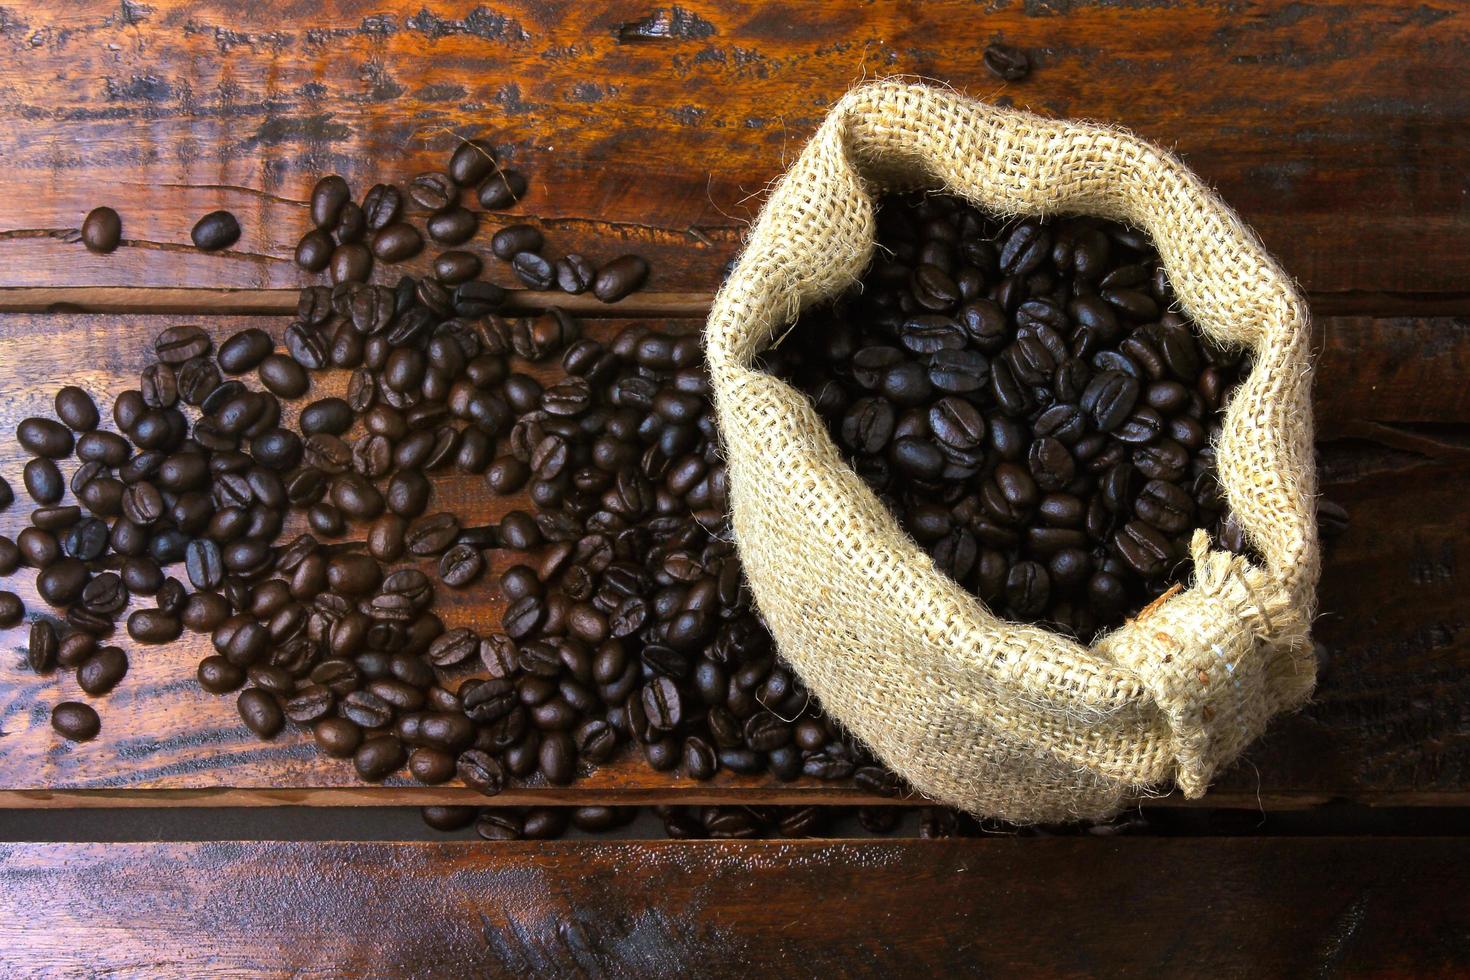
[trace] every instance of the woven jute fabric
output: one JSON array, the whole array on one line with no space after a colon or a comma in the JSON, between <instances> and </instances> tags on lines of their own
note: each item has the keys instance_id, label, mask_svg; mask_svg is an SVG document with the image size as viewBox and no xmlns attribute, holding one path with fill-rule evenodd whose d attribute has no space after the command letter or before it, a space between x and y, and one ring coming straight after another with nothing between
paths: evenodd
<instances>
[{"instance_id":1,"label":"woven jute fabric","mask_svg":"<svg viewBox=\"0 0 1470 980\"><path fill-rule=\"evenodd\" d=\"M706 329L707 360L727 457L734 534L753 595L780 648L825 709L922 794L980 815L1027 823L1104 817L1142 794L1177 786L1189 797L1201 796L1217 769L1237 756L1277 713L1303 704L1316 680L1309 635L1318 576L1307 307L1291 282L1240 220L1171 154L1117 129L1037 117L917 85L881 81L852 90L838 103L771 194L728 281L716 298ZM1086 213L1126 222L1152 236L1181 306L1208 337L1254 351L1253 367L1230 401L1217 447L1219 476L1230 507L1262 564L1213 548L1203 531L1193 536L1191 582L1087 647L1045 629L1002 620L940 571L843 459L807 397L752 365L806 307L838 295L857 281L874 251L874 199L883 192L923 188L957 194L1002 217Z\"/></svg>"}]
</instances>

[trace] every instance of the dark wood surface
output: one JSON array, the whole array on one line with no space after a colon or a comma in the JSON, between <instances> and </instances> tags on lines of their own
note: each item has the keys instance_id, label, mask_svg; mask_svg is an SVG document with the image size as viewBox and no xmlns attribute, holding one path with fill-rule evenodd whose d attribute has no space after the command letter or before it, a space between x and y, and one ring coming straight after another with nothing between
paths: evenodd
<instances>
[{"instance_id":1,"label":"dark wood surface","mask_svg":"<svg viewBox=\"0 0 1470 980\"><path fill-rule=\"evenodd\" d=\"M229 0L98 0L84 3L8 5L0 30L0 149L6 192L0 199L0 284L56 285L59 267L73 284L256 286L296 284L290 261L307 189L322 170L339 170L359 187L434 166L459 137L486 135L532 174L534 189L519 211L546 225L554 247L580 247L596 259L634 247L656 259L652 289L712 284L768 185L840 92L863 78L910 74L1053 115L1083 116L1124 125L1175 149L1250 220L1291 272L1314 291L1466 291L1470 219L1465 207L1470 10L1458 2L1201 0L1182 7L1061 0L937 0L920 4L688 2L679 3L423 0L236 3ZM63 238L99 202L118 205L129 245L112 257L94 257ZM221 205L240 213L246 234L230 254L205 257L186 247L193 220ZM1036 68L1024 81L1003 83L983 67L982 51L995 39L1028 49Z\"/></svg>"},{"instance_id":2,"label":"dark wood surface","mask_svg":"<svg viewBox=\"0 0 1470 980\"><path fill-rule=\"evenodd\" d=\"M1470 968L1470 845L1461 839L1334 838L1330 839L1003 839L885 842L746 842L26 844L0 845L0 963L7 975L416 976L510 975L642 977L778 975L864 977L919 976L1167 976L1252 977L1462 975Z\"/></svg>"}]
</instances>

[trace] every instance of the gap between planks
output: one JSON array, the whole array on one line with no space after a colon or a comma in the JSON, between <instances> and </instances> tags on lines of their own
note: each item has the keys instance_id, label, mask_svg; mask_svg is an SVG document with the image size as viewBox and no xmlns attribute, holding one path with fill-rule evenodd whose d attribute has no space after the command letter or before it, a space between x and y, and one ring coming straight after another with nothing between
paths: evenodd
<instances>
[{"instance_id":1,"label":"gap between planks","mask_svg":"<svg viewBox=\"0 0 1470 980\"><path fill-rule=\"evenodd\" d=\"M0 313L206 315L288 315L295 312L299 289L260 289L181 287L59 286L55 287L0 287ZM609 305L592 296L510 289L505 313L533 313L555 306L585 318L659 317L705 319L715 294L703 291L637 293ZM1427 293L1352 291L1309 294L1312 311L1320 316L1470 316L1470 293Z\"/></svg>"}]
</instances>

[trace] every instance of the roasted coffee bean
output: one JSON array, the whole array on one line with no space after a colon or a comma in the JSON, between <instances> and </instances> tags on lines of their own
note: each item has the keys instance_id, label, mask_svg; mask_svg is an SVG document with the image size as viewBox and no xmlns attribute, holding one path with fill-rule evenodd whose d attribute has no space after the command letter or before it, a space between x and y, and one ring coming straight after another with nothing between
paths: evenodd
<instances>
[{"instance_id":1,"label":"roasted coffee bean","mask_svg":"<svg viewBox=\"0 0 1470 980\"><path fill-rule=\"evenodd\" d=\"M441 513L423 518L411 525L406 536L406 547L410 554L421 557L427 557L441 554L453 544L461 529L458 521L452 513Z\"/></svg>"},{"instance_id":2,"label":"roasted coffee bean","mask_svg":"<svg viewBox=\"0 0 1470 980\"><path fill-rule=\"evenodd\" d=\"M285 718L280 705L275 695L261 689L252 687L241 692L237 699L237 708L242 720L249 729L262 739L272 739L284 728Z\"/></svg>"},{"instance_id":3,"label":"roasted coffee bean","mask_svg":"<svg viewBox=\"0 0 1470 980\"><path fill-rule=\"evenodd\" d=\"M400 215L402 207L402 196L395 186L386 184L376 184L367 193L363 200L362 207L368 229L377 231L395 222Z\"/></svg>"},{"instance_id":4,"label":"roasted coffee bean","mask_svg":"<svg viewBox=\"0 0 1470 980\"><path fill-rule=\"evenodd\" d=\"M127 631L132 638L140 643L151 644L166 643L178 638L182 632L182 624L180 620L159 610L139 609L130 614L127 623Z\"/></svg>"},{"instance_id":5,"label":"roasted coffee bean","mask_svg":"<svg viewBox=\"0 0 1470 980\"><path fill-rule=\"evenodd\" d=\"M413 226L401 221L382 228L374 233L371 240L371 249L373 256L384 262L395 263L403 261L415 255L423 249L423 238Z\"/></svg>"},{"instance_id":6,"label":"roasted coffee bean","mask_svg":"<svg viewBox=\"0 0 1470 980\"><path fill-rule=\"evenodd\" d=\"M447 169L450 177L454 182L462 187L476 186L496 169L496 161L492 147L481 139L463 141L452 155Z\"/></svg>"},{"instance_id":7,"label":"roasted coffee bean","mask_svg":"<svg viewBox=\"0 0 1470 980\"><path fill-rule=\"evenodd\" d=\"M418 205L430 211L442 210L457 198L458 189L447 175L437 172L425 172L415 177L407 186L408 195Z\"/></svg>"},{"instance_id":8,"label":"roasted coffee bean","mask_svg":"<svg viewBox=\"0 0 1470 980\"><path fill-rule=\"evenodd\" d=\"M23 471L23 481L29 494L38 504L53 505L60 501L65 491L65 486L60 470L51 459L44 457L36 457L27 462Z\"/></svg>"},{"instance_id":9,"label":"roasted coffee bean","mask_svg":"<svg viewBox=\"0 0 1470 980\"><path fill-rule=\"evenodd\" d=\"M498 169L487 177L480 185L477 192L477 197L482 207L490 211L503 210L515 204L527 193L527 180L521 172L511 169Z\"/></svg>"},{"instance_id":10,"label":"roasted coffee bean","mask_svg":"<svg viewBox=\"0 0 1470 980\"><path fill-rule=\"evenodd\" d=\"M373 252L366 246L361 243L339 244L332 252L327 265L331 279L335 284L364 282L368 277L373 267Z\"/></svg>"},{"instance_id":11,"label":"roasted coffee bean","mask_svg":"<svg viewBox=\"0 0 1470 980\"><path fill-rule=\"evenodd\" d=\"M100 418L96 403L88 393L79 387L68 385L57 391L54 401L56 414L67 426L79 433L94 430L99 423Z\"/></svg>"},{"instance_id":12,"label":"roasted coffee bean","mask_svg":"<svg viewBox=\"0 0 1470 980\"><path fill-rule=\"evenodd\" d=\"M68 701L58 703L52 710L51 720L52 728L65 738L72 741L87 741L96 737L100 730L100 720L94 708L82 702Z\"/></svg>"},{"instance_id":13,"label":"roasted coffee bean","mask_svg":"<svg viewBox=\"0 0 1470 980\"><path fill-rule=\"evenodd\" d=\"M89 251L100 254L112 253L121 242L121 222L118 213L111 207L101 206L91 210L86 216L80 229L81 239L84 245Z\"/></svg>"},{"instance_id":14,"label":"roasted coffee bean","mask_svg":"<svg viewBox=\"0 0 1470 980\"><path fill-rule=\"evenodd\" d=\"M282 398L297 398L304 394L311 384L304 368L292 358L282 354L272 353L262 359L258 367L258 376L261 383L272 393Z\"/></svg>"},{"instance_id":15,"label":"roasted coffee bean","mask_svg":"<svg viewBox=\"0 0 1470 980\"><path fill-rule=\"evenodd\" d=\"M314 187L310 199L310 213L313 224L319 229L330 229L336 224L342 208L351 198L350 188L345 179L334 174L321 177Z\"/></svg>"},{"instance_id":16,"label":"roasted coffee bean","mask_svg":"<svg viewBox=\"0 0 1470 980\"><path fill-rule=\"evenodd\" d=\"M523 251L515 255L511 262L513 272L527 287L537 290L550 290L555 284L555 271L550 261L535 252Z\"/></svg>"},{"instance_id":17,"label":"roasted coffee bean","mask_svg":"<svg viewBox=\"0 0 1470 980\"><path fill-rule=\"evenodd\" d=\"M87 694L94 697L102 696L112 691L125 676L129 667L128 657L121 648L114 646L106 646L99 649L76 669L78 686Z\"/></svg>"},{"instance_id":18,"label":"roasted coffee bean","mask_svg":"<svg viewBox=\"0 0 1470 980\"><path fill-rule=\"evenodd\" d=\"M426 229L433 240L438 243L448 245L456 245L464 243L473 237L478 228L478 219L474 212L458 205L452 205L434 214L426 221ZM450 284L441 275L441 281ZM478 270L478 258L475 266Z\"/></svg>"},{"instance_id":19,"label":"roasted coffee bean","mask_svg":"<svg viewBox=\"0 0 1470 980\"><path fill-rule=\"evenodd\" d=\"M216 251L229 247L237 242L242 232L235 216L228 211L220 210L206 214L198 220L191 230L191 238L195 246L203 251Z\"/></svg>"},{"instance_id":20,"label":"roasted coffee bean","mask_svg":"<svg viewBox=\"0 0 1470 980\"><path fill-rule=\"evenodd\" d=\"M264 359L274 351L275 342L266 332L257 328L248 328L233 335L219 346L216 357L221 370L228 374L237 375L250 371L259 366Z\"/></svg>"},{"instance_id":21,"label":"roasted coffee bean","mask_svg":"<svg viewBox=\"0 0 1470 980\"><path fill-rule=\"evenodd\" d=\"M37 590L43 599L51 605L62 608L80 599L90 578L90 573L85 563L75 558L63 557L52 563L38 574L36 580Z\"/></svg>"},{"instance_id":22,"label":"roasted coffee bean","mask_svg":"<svg viewBox=\"0 0 1470 980\"><path fill-rule=\"evenodd\" d=\"M318 272L325 268L330 260L335 245L330 235L326 232L319 229L312 229L304 234L297 243L294 254L294 260L299 267L310 272Z\"/></svg>"},{"instance_id":23,"label":"roasted coffee bean","mask_svg":"<svg viewBox=\"0 0 1470 980\"><path fill-rule=\"evenodd\" d=\"M458 589L465 588L474 582L481 574L485 565L483 555L479 549L467 544L456 544L443 554L439 565L440 577L447 586Z\"/></svg>"},{"instance_id":24,"label":"roasted coffee bean","mask_svg":"<svg viewBox=\"0 0 1470 980\"><path fill-rule=\"evenodd\" d=\"M216 589L222 584L224 576L224 567L220 547L215 541L207 539L196 539L187 545L185 561L188 576L192 585L197 589Z\"/></svg>"},{"instance_id":25,"label":"roasted coffee bean","mask_svg":"<svg viewBox=\"0 0 1470 980\"><path fill-rule=\"evenodd\" d=\"M456 761L456 774L468 787L487 796L497 796L505 787L505 773L499 762L488 753L478 749L469 749L460 753Z\"/></svg>"},{"instance_id":26,"label":"roasted coffee bean","mask_svg":"<svg viewBox=\"0 0 1470 980\"><path fill-rule=\"evenodd\" d=\"M0 591L0 628L7 628L15 625L22 619L25 613L25 607L19 596L12 592L6 591Z\"/></svg>"},{"instance_id":27,"label":"roasted coffee bean","mask_svg":"<svg viewBox=\"0 0 1470 980\"><path fill-rule=\"evenodd\" d=\"M609 262L598 271L592 287L594 295L602 302L611 303L623 298L641 287L646 279L649 271L648 263L641 256L626 254Z\"/></svg>"},{"instance_id":28,"label":"roasted coffee bean","mask_svg":"<svg viewBox=\"0 0 1470 980\"><path fill-rule=\"evenodd\" d=\"M1031 68L1030 60L1025 51L1015 47L999 43L992 43L985 48L982 59L987 69L1000 78L1007 81L1020 81L1029 75Z\"/></svg>"},{"instance_id":29,"label":"roasted coffee bean","mask_svg":"<svg viewBox=\"0 0 1470 980\"><path fill-rule=\"evenodd\" d=\"M474 278L481 272L481 260L472 253L464 251L445 251L435 258L433 268L436 278L447 285L455 285Z\"/></svg>"},{"instance_id":30,"label":"roasted coffee bean","mask_svg":"<svg viewBox=\"0 0 1470 980\"><path fill-rule=\"evenodd\" d=\"M55 629L48 620L37 620L31 625L26 655L27 666L35 673L48 673L55 669L57 658L59 642Z\"/></svg>"},{"instance_id":31,"label":"roasted coffee bean","mask_svg":"<svg viewBox=\"0 0 1470 980\"><path fill-rule=\"evenodd\" d=\"M30 417L21 421L16 430L17 440L25 450L35 456L56 459L64 458L72 453L74 446L74 438L70 429L51 419L36 417Z\"/></svg>"},{"instance_id":32,"label":"roasted coffee bean","mask_svg":"<svg viewBox=\"0 0 1470 980\"><path fill-rule=\"evenodd\" d=\"M493 235L491 241L491 248L495 256L505 261L510 261L519 253L538 253L544 244L544 239L540 231L533 226L525 224L514 224L502 228Z\"/></svg>"},{"instance_id":33,"label":"roasted coffee bean","mask_svg":"<svg viewBox=\"0 0 1470 980\"><path fill-rule=\"evenodd\" d=\"M19 567L22 557L22 551L15 541L0 534L0 576L10 575Z\"/></svg>"}]
</instances>

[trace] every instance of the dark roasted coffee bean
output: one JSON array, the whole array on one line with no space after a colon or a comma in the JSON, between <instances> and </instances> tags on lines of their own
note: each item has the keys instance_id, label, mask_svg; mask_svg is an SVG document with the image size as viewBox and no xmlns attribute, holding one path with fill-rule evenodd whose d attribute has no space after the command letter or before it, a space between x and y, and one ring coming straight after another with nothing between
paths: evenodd
<instances>
[{"instance_id":1,"label":"dark roasted coffee bean","mask_svg":"<svg viewBox=\"0 0 1470 980\"><path fill-rule=\"evenodd\" d=\"M100 720L95 709L85 703L73 701L67 701L56 704L52 711L51 720L52 728L65 738L72 741L87 741L96 737L100 729Z\"/></svg>"},{"instance_id":2,"label":"dark roasted coffee bean","mask_svg":"<svg viewBox=\"0 0 1470 980\"><path fill-rule=\"evenodd\" d=\"M60 501L65 491L65 485L60 470L51 459L44 457L36 457L27 462L23 471L23 481L29 494L38 504L53 505Z\"/></svg>"},{"instance_id":3,"label":"dark roasted coffee bean","mask_svg":"<svg viewBox=\"0 0 1470 980\"><path fill-rule=\"evenodd\" d=\"M505 261L509 261L522 252L538 252L543 247L544 239L540 231L533 226L525 224L514 224L502 228L493 235L491 241L492 252L499 258Z\"/></svg>"},{"instance_id":4,"label":"dark roasted coffee bean","mask_svg":"<svg viewBox=\"0 0 1470 980\"><path fill-rule=\"evenodd\" d=\"M371 249L373 256L382 261L390 263L397 263L416 255L423 248L423 240L420 234L413 226L401 221L382 228L374 233L371 240Z\"/></svg>"},{"instance_id":5,"label":"dark roasted coffee bean","mask_svg":"<svg viewBox=\"0 0 1470 980\"><path fill-rule=\"evenodd\" d=\"M580 294L593 287L596 277L596 269L584 256L574 253L557 260L555 264L556 285L561 291L571 294Z\"/></svg>"},{"instance_id":6,"label":"dark roasted coffee bean","mask_svg":"<svg viewBox=\"0 0 1470 980\"><path fill-rule=\"evenodd\" d=\"M87 392L76 386L68 386L61 388L55 395L54 404L58 418L76 432L86 432L95 429L99 423L100 417L95 401Z\"/></svg>"},{"instance_id":7,"label":"dark roasted coffee bean","mask_svg":"<svg viewBox=\"0 0 1470 980\"><path fill-rule=\"evenodd\" d=\"M505 783L505 773L499 762L492 755L478 749L470 749L460 753L456 761L456 774L468 787L487 796L496 796L503 790Z\"/></svg>"},{"instance_id":8,"label":"dark roasted coffee bean","mask_svg":"<svg viewBox=\"0 0 1470 980\"><path fill-rule=\"evenodd\" d=\"M1030 73L1031 65L1030 60L1025 51L1015 47L997 42L987 46L983 54L983 61L987 69L1000 78L1007 81L1018 81L1023 79Z\"/></svg>"},{"instance_id":9,"label":"dark roasted coffee bean","mask_svg":"<svg viewBox=\"0 0 1470 980\"><path fill-rule=\"evenodd\" d=\"M407 191L410 198L421 207L433 211L438 211L449 205L457 196L458 190L447 175L437 172L427 172L417 175L407 186Z\"/></svg>"},{"instance_id":10,"label":"dark roasted coffee bean","mask_svg":"<svg viewBox=\"0 0 1470 980\"><path fill-rule=\"evenodd\" d=\"M240 237L241 229L235 216L228 211L220 210L205 214L191 229L191 238L195 246L204 251L217 251L228 247L236 243Z\"/></svg>"},{"instance_id":11,"label":"dark roasted coffee bean","mask_svg":"<svg viewBox=\"0 0 1470 980\"><path fill-rule=\"evenodd\" d=\"M74 446L74 438L72 432L66 427L50 418L30 417L21 421L16 430L17 440L26 451L36 456L54 459L61 459L71 454Z\"/></svg>"},{"instance_id":12,"label":"dark roasted coffee bean","mask_svg":"<svg viewBox=\"0 0 1470 980\"><path fill-rule=\"evenodd\" d=\"M86 216L81 226L80 233L82 242L89 251L100 254L112 253L121 242L121 222L118 213L111 207L101 206L91 210Z\"/></svg>"},{"instance_id":13,"label":"dark roasted coffee bean","mask_svg":"<svg viewBox=\"0 0 1470 980\"><path fill-rule=\"evenodd\" d=\"M90 696L99 697L111 692L127 673L129 666L128 658L121 648L114 646L106 646L99 649L81 664L77 670L77 685Z\"/></svg>"},{"instance_id":14,"label":"dark roasted coffee bean","mask_svg":"<svg viewBox=\"0 0 1470 980\"><path fill-rule=\"evenodd\" d=\"M453 205L433 214L426 222L426 229L433 240L438 243L448 245L456 245L464 243L473 237L478 228L478 219L475 213L457 205ZM478 269L478 258L475 267Z\"/></svg>"},{"instance_id":15,"label":"dark roasted coffee bean","mask_svg":"<svg viewBox=\"0 0 1470 980\"><path fill-rule=\"evenodd\" d=\"M1127 565L1145 579L1154 579L1168 572L1174 560L1173 545L1157 529L1142 521L1129 521L1113 538L1114 547Z\"/></svg>"},{"instance_id":16,"label":"dark roasted coffee bean","mask_svg":"<svg viewBox=\"0 0 1470 980\"><path fill-rule=\"evenodd\" d=\"M274 394L282 398L297 398L304 394L311 384L304 368L293 359L285 355L273 353L263 359L258 366L258 376L261 383Z\"/></svg>"},{"instance_id":17,"label":"dark roasted coffee bean","mask_svg":"<svg viewBox=\"0 0 1470 980\"><path fill-rule=\"evenodd\" d=\"M19 596L12 592L6 591L0 591L0 628L7 628L15 625L22 619L25 613L25 607Z\"/></svg>"},{"instance_id":18,"label":"dark roasted coffee bean","mask_svg":"<svg viewBox=\"0 0 1470 980\"><path fill-rule=\"evenodd\" d=\"M342 208L351 198L350 188L345 179L340 176L333 174L320 178L314 187L309 200L311 220L316 227L322 229L330 229L336 224Z\"/></svg>"},{"instance_id":19,"label":"dark roasted coffee bean","mask_svg":"<svg viewBox=\"0 0 1470 980\"><path fill-rule=\"evenodd\" d=\"M555 285L555 273L552 264L546 259L535 252L523 251L514 256L511 263L513 272L527 287L537 290L549 290Z\"/></svg>"},{"instance_id":20,"label":"dark roasted coffee bean","mask_svg":"<svg viewBox=\"0 0 1470 980\"><path fill-rule=\"evenodd\" d=\"M90 578L90 574L85 563L75 558L63 557L51 564L39 573L36 580L37 590L43 599L51 605L62 608L80 599Z\"/></svg>"},{"instance_id":21,"label":"dark roasted coffee bean","mask_svg":"<svg viewBox=\"0 0 1470 980\"><path fill-rule=\"evenodd\" d=\"M319 229L311 229L299 239L295 249L294 256L295 263L304 270L311 272L319 272L328 265L334 246L334 242L328 233Z\"/></svg>"},{"instance_id":22,"label":"dark roasted coffee bean","mask_svg":"<svg viewBox=\"0 0 1470 980\"><path fill-rule=\"evenodd\" d=\"M523 174L513 169L497 169L482 182L477 191L477 197L482 207L490 211L503 210L515 204L527 193L527 181Z\"/></svg>"},{"instance_id":23,"label":"dark roasted coffee bean","mask_svg":"<svg viewBox=\"0 0 1470 980\"><path fill-rule=\"evenodd\" d=\"M387 184L376 184L367 192L362 204L365 219L368 228L375 231L390 225L398 218L402 208L402 195L395 186Z\"/></svg>"},{"instance_id":24,"label":"dark roasted coffee bean","mask_svg":"<svg viewBox=\"0 0 1470 980\"><path fill-rule=\"evenodd\" d=\"M595 296L602 302L609 303L622 299L642 286L648 275L649 270L648 263L639 255L627 254L616 258L599 269L592 288Z\"/></svg>"},{"instance_id":25,"label":"dark roasted coffee bean","mask_svg":"<svg viewBox=\"0 0 1470 980\"><path fill-rule=\"evenodd\" d=\"M339 244L333 251L328 262L328 269L332 282L337 284L363 282L368 278L373 266L373 252L362 243Z\"/></svg>"},{"instance_id":26,"label":"dark roasted coffee bean","mask_svg":"<svg viewBox=\"0 0 1470 980\"><path fill-rule=\"evenodd\" d=\"M127 631L132 638L140 643L153 644L166 643L178 638L182 632L182 624L178 618L169 615L158 609L139 609L130 614L127 623Z\"/></svg>"},{"instance_id":27,"label":"dark roasted coffee bean","mask_svg":"<svg viewBox=\"0 0 1470 980\"><path fill-rule=\"evenodd\" d=\"M55 669L59 645L59 641L53 625L48 620L37 620L31 625L26 653L27 664L34 673L48 673Z\"/></svg>"}]
</instances>

